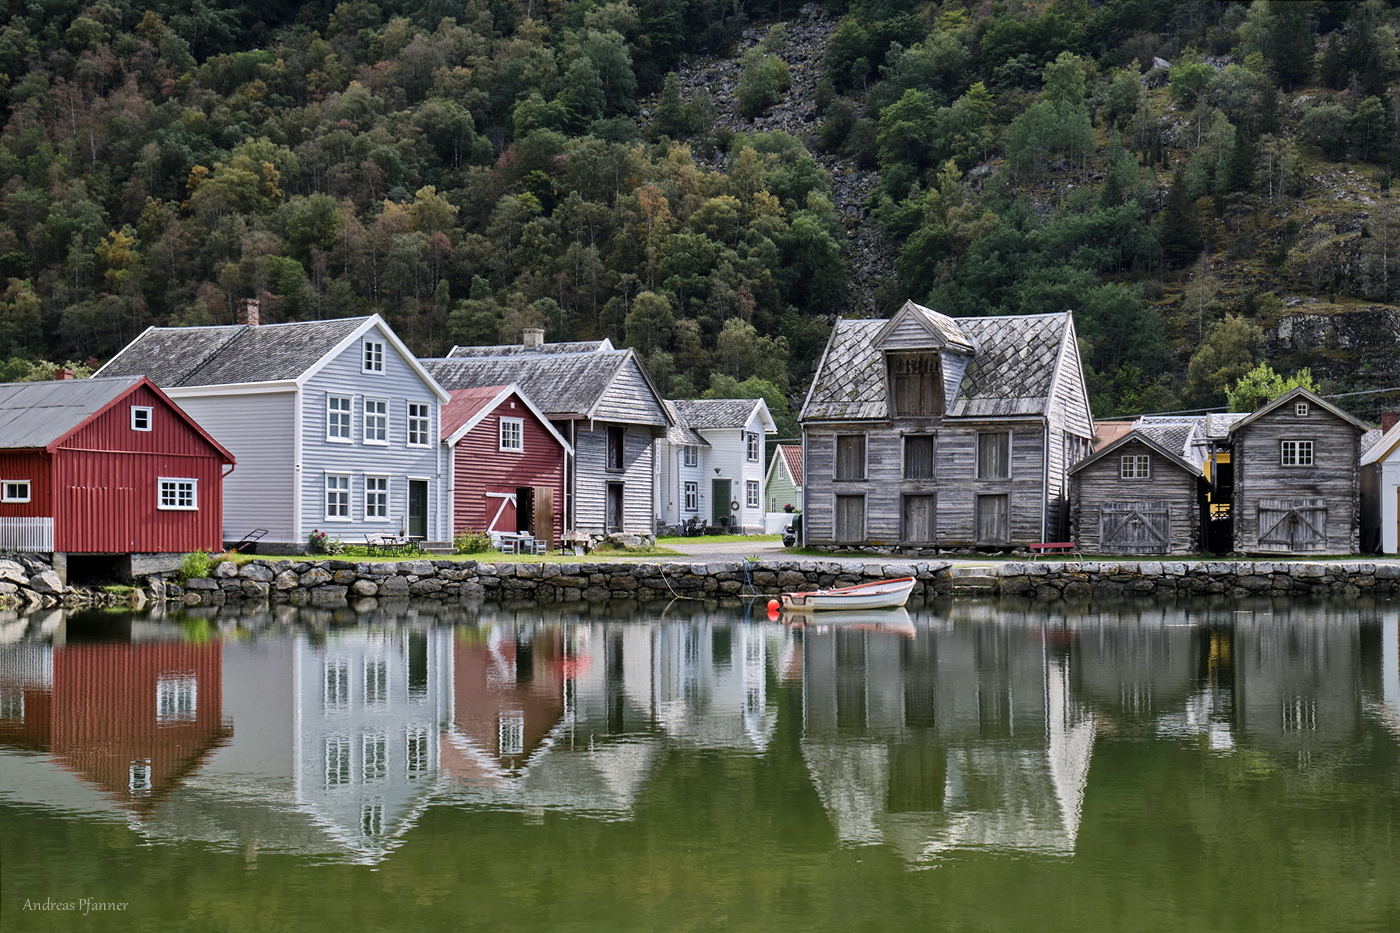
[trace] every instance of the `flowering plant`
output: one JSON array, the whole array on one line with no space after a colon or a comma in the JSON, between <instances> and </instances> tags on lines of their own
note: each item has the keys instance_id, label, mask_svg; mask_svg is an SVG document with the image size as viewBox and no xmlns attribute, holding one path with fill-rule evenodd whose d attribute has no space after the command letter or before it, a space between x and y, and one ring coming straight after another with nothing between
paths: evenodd
<instances>
[{"instance_id":1,"label":"flowering plant","mask_svg":"<svg viewBox=\"0 0 1400 933\"><path fill-rule=\"evenodd\" d=\"M308 549L311 553L326 554L338 554L344 550L344 545L339 537L332 537L326 532L316 529L308 537Z\"/></svg>"}]
</instances>

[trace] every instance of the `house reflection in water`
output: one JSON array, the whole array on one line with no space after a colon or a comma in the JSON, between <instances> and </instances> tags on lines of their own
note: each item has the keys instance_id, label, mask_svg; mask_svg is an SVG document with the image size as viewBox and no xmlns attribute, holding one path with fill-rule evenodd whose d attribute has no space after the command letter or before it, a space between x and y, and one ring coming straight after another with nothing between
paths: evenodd
<instances>
[{"instance_id":1,"label":"house reflection in water","mask_svg":"<svg viewBox=\"0 0 1400 933\"><path fill-rule=\"evenodd\" d=\"M803 670L804 729L802 749L816 787L840 839L847 844L889 844L913 864L929 863L948 850L962 848L1017 849L1068 855L1074 850L1094 733L1093 719L1071 695L1069 657L1052 643L1025 644L1030 631L970 617L994 609L962 606L954 622L979 622L931 631L918 638L860 628L808 629L804 635Z\"/></svg>"},{"instance_id":2,"label":"house reflection in water","mask_svg":"<svg viewBox=\"0 0 1400 933\"><path fill-rule=\"evenodd\" d=\"M96 788L114 806L137 817L148 815L206 761L211 752L233 733L222 712L222 659L220 645L164 641L139 641L128 643L16 645L0 653L0 745L47 753L50 760Z\"/></svg>"},{"instance_id":3,"label":"house reflection in water","mask_svg":"<svg viewBox=\"0 0 1400 933\"><path fill-rule=\"evenodd\" d=\"M1376 692L1375 707L1378 719L1383 722L1392 734L1400 739L1400 610L1388 609L1382 614L1381 637L1380 685Z\"/></svg>"}]
</instances>

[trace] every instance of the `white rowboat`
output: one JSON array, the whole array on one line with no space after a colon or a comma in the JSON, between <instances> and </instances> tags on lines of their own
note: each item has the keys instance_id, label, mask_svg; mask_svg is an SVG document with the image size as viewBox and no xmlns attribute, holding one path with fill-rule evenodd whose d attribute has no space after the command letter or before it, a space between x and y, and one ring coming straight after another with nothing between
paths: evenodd
<instances>
[{"instance_id":1,"label":"white rowboat","mask_svg":"<svg viewBox=\"0 0 1400 933\"><path fill-rule=\"evenodd\" d=\"M906 602L915 582L913 576L877 581L839 588L787 593L782 594L783 608L790 611L873 609L902 607Z\"/></svg>"}]
</instances>

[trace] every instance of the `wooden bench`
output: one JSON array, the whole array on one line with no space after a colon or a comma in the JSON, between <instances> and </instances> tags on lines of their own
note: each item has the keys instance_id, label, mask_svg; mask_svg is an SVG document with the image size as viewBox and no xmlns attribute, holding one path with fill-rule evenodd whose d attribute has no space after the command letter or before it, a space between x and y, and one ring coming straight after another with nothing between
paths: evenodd
<instances>
[{"instance_id":1,"label":"wooden bench","mask_svg":"<svg viewBox=\"0 0 1400 933\"><path fill-rule=\"evenodd\" d=\"M1043 556L1052 555L1079 555L1079 548L1075 542L1043 542L1028 545L1033 560Z\"/></svg>"}]
</instances>

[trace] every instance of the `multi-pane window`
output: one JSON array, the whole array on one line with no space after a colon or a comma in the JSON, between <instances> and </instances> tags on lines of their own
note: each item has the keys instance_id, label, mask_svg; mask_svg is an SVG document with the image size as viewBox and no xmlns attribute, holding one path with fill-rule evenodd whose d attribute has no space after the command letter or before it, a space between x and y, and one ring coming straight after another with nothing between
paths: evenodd
<instances>
[{"instance_id":1,"label":"multi-pane window","mask_svg":"<svg viewBox=\"0 0 1400 933\"><path fill-rule=\"evenodd\" d=\"M698 464L699 447L692 445L687 445L682 448L683 454L683 465L686 467L696 467Z\"/></svg>"},{"instance_id":2,"label":"multi-pane window","mask_svg":"<svg viewBox=\"0 0 1400 933\"><path fill-rule=\"evenodd\" d=\"M746 448L746 457L749 462L758 462L761 456L759 435L754 432L745 432Z\"/></svg>"},{"instance_id":3,"label":"multi-pane window","mask_svg":"<svg viewBox=\"0 0 1400 933\"><path fill-rule=\"evenodd\" d=\"M934 479L936 475L935 468L935 435L907 435L904 439L904 478L909 479Z\"/></svg>"},{"instance_id":4,"label":"multi-pane window","mask_svg":"<svg viewBox=\"0 0 1400 933\"><path fill-rule=\"evenodd\" d=\"M1150 459L1148 454L1129 454L1121 456L1120 465L1120 478L1127 479L1150 479Z\"/></svg>"},{"instance_id":5,"label":"multi-pane window","mask_svg":"<svg viewBox=\"0 0 1400 933\"><path fill-rule=\"evenodd\" d=\"M1306 440L1289 439L1281 441L1281 466L1312 466L1314 462L1313 440Z\"/></svg>"},{"instance_id":6,"label":"multi-pane window","mask_svg":"<svg viewBox=\"0 0 1400 933\"><path fill-rule=\"evenodd\" d=\"M368 444L388 444L388 402L384 399L374 399L366 398L364 402L364 442Z\"/></svg>"},{"instance_id":7,"label":"multi-pane window","mask_svg":"<svg viewBox=\"0 0 1400 933\"><path fill-rule=\"evenodd\" d=\"M131 429L137 431L151 431L153 428L153 408L145 406L131 406Z\"/></svg>"},{"instance_id":8,"label":"multi-pane window","mask_svg":"<svg viewBox=\"0 0 1400 933\"><path fill-rule=\"evenodd\" d=\"M523 420L518 418L508 418L502 417L499 423L499 450L513 452L523 452Z\"/></svg>"},{"instance_id":9,"label":"multi-pane window","mask_svg":"<svg viewBox=\"0 0 1400 933\"><path fill-rule=\"evenodd\" d=\"M323 669L323 704L326 709L344 709L349 705L350 689L350 676L348 662L344 659L337 658L324 660Z\"/></svg>"},{"instance_id":10,"label":"multi-pane window","mask_svg":"<svg viewBox=\"0 0 1400 933\"><path fill-rule=\"evenodd\" d=\"M389 479L385 476L366 476L364 480L365 484L365 519L372 519L387 520L389 516Z\"/></svg>"},{"instance_id":11,"label":"multi-pane window","mask_svg":"<svg viewBox=\"0 0 1400 933\"><path fill-rule=\"evenodd\" d=\"M859 480L865 478L866 464L866 437L862 433L853 435L836 435L836 454L834 480Z\"/></svg>"},{"instance_id":12,"label":"multi-pane window","mask_svg":"<svg viewBox=\"0 0 1400 933\"><path fill-rule=\"evenodd\" d=\"M364 663L364 699L367 704L382 704L388 701L388 674L387 661L383 658L367 658Z\"/></svg>"},{"instance_id":13,"label":"multi-pane window","mask_svg":"<svg viewBox=\"0 0 1400 933\"><path fill-rule=\"evenodd\" d=\"M503 711L498 719L499 755L518 755L524 752L524 716L522 712L516 711Z\"/></svg>"},{"instance_id":14,"label":"multi-pane window","mask_svg":"<svg viewBox=\"0 0 1400 933\"><path fill-rule=\"evenodd\" d=\"M328 396L327 401L327 440L334 442L350 442L352 437L351 431L352 411L352 398L345 396Z\"/></svg>"},{"instance_id":15,"label":"multi-pane window","mask_svg":"<svg viewBox=\"0 0 1400 933\"><path fill-rule=\"evenodd\" d=\"M746 482L746 506L753 508L759 507L761 503L760 486L759 482L751 480Z\"/></svg>"},{"instance_id":16,"label":"multi-pane window","mask_svg":"<svg viewBox=\"0 0 1400 933\"><path fill-rule=\"evenodd\" d=\"M350 487L351 479L349 475L333 474L328 474L325 479L325 517L329 520L350 520Z\"/></svg>"},{"instance_id":17,"label":"multi-pane window","mask_svg":"<svg viewBox=\"0 0 1400 933\"><path fill-rule=\"evenodd\" d=\"M362 770L364 783L371 783L384 780L387 774L387 736L383 733L366 733L361 736Z\"/></svg>"},{"instance_id":18,"label":"multi-pane window","mask_svg":"<svg viewBox=\"0 0 1400 933\"><path fill-rule=\"evenodd\" d=\"M324 740L325 774L325 785L329 787L350 785L351 781L351 750L349 737L342 734L326 735Z\"/></svg>"},{"instance_id":19,"label":"multi-pane window","mask_svg":"<svg viewBox=\"0 0 1400 933\"><path fill-rule=\"evenodd\" d=\"M0 497L4 502L27 502L31 500L31 482L27 480L5 480L0 488L4 494Z\"/></svg>"},{"instance_id":20,"label":"multi-pane window","mask_svg":"<svg viewBox=\"0 0 1400 933\"><path fill-rule=\"evenodd\" d=\"M406 730L406 768L407 776L411 779L427 774L431 762L430 755L430 734L428 729L420 726L409 726Z\"/></svg>"},{"instance_id":21,"label":"multi-pane window","mask_svg":"<svg viewBox=\"0 0 1400 933\"><path fill-rule=\"evenodd\" d=\"M381 340L368 339L363 342L362 371L382 373L384 369L384 344Z\"/></svg>"},{"instance_id":22,"label":"multi-pane window","mask_svg":"<svg viewBox=\"0 0 1400 933\"><path fill-rule=\"evenodd\" d=\"M684 507L686 511L698 511L698 483L694 482L686 482L684 485Z\"/></svg>"},{"instance_id":23,"label":"multi-pane window","mask_svg":"<svg viewBox=\"0 0 1400 933\"><path fill-rule=\"evenodd\" d=\"M1006 432L978 433L977 440L977 478L982 479L1005 479L1010 477L1010 434Z\"/></svg>"},{"instance_id":24,"label":"multi-pane window","mask_svg":"<svg viewBox=\"0 0 1400 933\"><path fill-rule=\"evenodd\" d=\"M430 446L430 410L427 404L409 402L408 407L407 421L408 427L407 440L408 446Z\"/></svg>"},{"instance_id":25,"label":"multi-pane window","mask_svg":"<svg viewBox=\"0 0 1400 933\"><path fill-rule=\"evenodd\" d=\"M189 478L160 478L158 482L158 510L197 510L197 480Z\"/></svg>"},{"instance_id":26,"label":"multi-pane window","mask_svg":"<svg viewBox=\"0 0 1400 933\"><path fill-rule=\"evenodd\" d=\"M625 437L626 429L622 426L608 426L608 432L606 468L610 470L624 470L625 458Z\"/></svg>"},{"instance_id":27,"label":"multi-pane window","mask_svg":"<svg viewBox=\"0 0 1400 933\"><path fill-rule=\"evenodd\" d=\"M1299 417L1307 417L1309 413L1309 403L1305 401L1295 402L1295 415Z\"/></svg>"},{"instance_id":28,"label":"multi-pane window","mask_svg":"<svg viewBox=\"0 0 1400 933\"><path fill-rule=\"evenodd\" d=\"M150 759L138 759L132 761L129 766L128 779L128 789L130 794L134 796L141 796L148 795L153 787L152 763Z\"/></svg>"}]
</instances>

